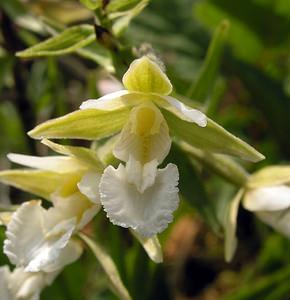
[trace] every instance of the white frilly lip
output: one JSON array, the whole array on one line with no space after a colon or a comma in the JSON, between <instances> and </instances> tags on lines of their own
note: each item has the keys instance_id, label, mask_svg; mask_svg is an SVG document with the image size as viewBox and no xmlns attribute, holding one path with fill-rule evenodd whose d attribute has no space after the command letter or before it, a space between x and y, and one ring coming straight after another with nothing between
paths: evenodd
<instances>
[{"instance_id":1,"label":"white frilly lip","mask_svg":"<svg viewBox=\"0 0 290 300\"><path fill-rule=\"evenodd\" d=\"M173 219L172 214L178 206L179 201L177 184L179 177L177 167L172 164L168 164L166 168L157 170L155 179L153 184L141 193L136 186L128 181L128 174L126 169L121 163L116 170L111 166L107 167L104 172L100 184L101 202L108 216L112 223L127 228L131 228L143 237L151 237L158 233L163 231Z\"/></svg>"},{"instance_id":2,"label":"white frilly lip","mask_svg":"<svg viewBox=\"0 0 290 300\"><path fill-rule=\"evenodd\" d=\"M271 211L282 210L290 207L290 187L283 185L278 185L274 186L270 186L258 188L250 190L246 193L243 201L243 205L247 210L254 211Z\"/></svg>"},{"instance_id":3,"label":"white frilly lip","mask_svg":"<svg viewBox=\"0 0 290 300\"><path fill-rule=\"evenodd\" d=\"M59 221L59 214L51 215L51 211L56 209L46 210L41 207L41 201L31 201L21 205L19 209L13 214L12 218L7 227L6 234L7 238L4 242L4 252L8 257L12 263L19 267L23 267L26 272L37 272L41 271L48 272L53 272L67 264L76 260L80 255L82 251L81 247L76 243L70 240L75 230L77 223L76 217ZM54 220L47 220L47 218L54 218Z\"/></svg>"}]
</instances>

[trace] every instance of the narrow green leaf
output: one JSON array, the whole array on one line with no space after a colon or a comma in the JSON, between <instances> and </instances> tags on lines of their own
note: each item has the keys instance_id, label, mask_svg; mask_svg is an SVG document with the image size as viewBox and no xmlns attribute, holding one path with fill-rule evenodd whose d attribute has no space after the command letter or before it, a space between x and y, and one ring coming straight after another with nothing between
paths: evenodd
<instances>
[{"instance_id":1,"label":"narrow green leaf","mask_svg":"<svg viewBox=\"0 0 290 300\"><path fill-rule=\"evenodd\" d=\"M210 119L208 119L208 123L206 127L200 127L196 124L184 121L180 119L171 113L163 109L163 114L168 124L172 134L180 138L189 144L193 146L201 149L205 151L231 155L239 157L243 159L255 162L262 160L264 156L252 147L240 139L230 133L222 127Z\"/></svg>"},{"instance_id":2,"label":"narrow green leaf","mask_svg":"<svg viewBox=\"0 0 290 300\"><path fill-rule=\"evenodd\" d=\"M97 155L96 151L84 147L72 146L67 146L58 144L46 139L45 139L41 141L41 142L52 149L54 151L60 154L71 156L82 162L90 168L94 168L99 171L102 171L104 167L103 163L100 160Z\"/></svg>"},{"instance_id":3,"label":"narrow green leaf","mask_svg":"<svg viewBox=\"0 0 290 300\"><path fill-rule=\"evenodd\" d=\"M227 20L223 20L220 24L215 31L207 52L205 60L203 64L196 80L191 87L189 91L187 96L196 100L203 102L205 102L208 96L214 85L214 82L216 78L218 69L219 68L223 50L224 43L227 36L228 29L230 24Z\"/></svg>"},{"instance_id":4,"label":"narrow green leaf","mask_svg":"<svg viewBox=\"0 0 290 300\"><path fill-rule=\"evenodd\" d=\"M90 25L79 25L66 29L57 35L35 45L27 49L16 54L18 57L27 58L47 56L51 56L67 54L73 52L90 44L95 40L94 28Z\"/></svg>"},{"instance_id":5,"label":"narrow green leaf","mask_svg":"<svg viewBox=\"0 0 290 300\"><path fill-rule=\"evenodd\" d=\"M172 162L178 166L179 174L179 183L180 193L189 204L203 217L206 222L210 225L214 232L220 232L221 227L216 215L214 205L208 197L202 182L194 167L192 163L186 154L175 144L173 144L170 152L167 158L166 157L166 162Z\"/></svg>"},{"instance_id":6,"label":"narrow green leaf","mask_svg":"<svg viewBox=\"0 0 290 300\"><path fill-rule=\"evenodd\" d=\"M112 259L109 255L96 241L81 233L78 234L81 238L88 246L97 258L109 279L111 284L112 284L113 290L119 298L119 299L124 300L131 300L131 298L128 292L121 279L118 271L115 264Z\"/></svg>"},{"instance_id":7,"label":"narrow green leaf","mask_svg":"<svg viewBox=\"0 0 290 300\"><path fill-rule=\"evenodd\" d=\"M9 170L0 172L0 182L14 187L36 195L44 198L50 201L50 195L55 192L57 188L61 186L67 178L60 174L54 172L39 170L30 170L22 169L20 170Z\"/></svg>"},{"instance_id":8,"label":"narrow green leaf","mask_svg":"<svg viewBox=\"0 0 290 300\"><path fill-rule=\"evenodd\" d=\"M125 107L124 108L112 111L108 111L93 109L79 110L59 118L53 119L39 125L29 132L27 133L32 137L37 139L50 138L75 138L93 140L109 136L121 130L129 115L129 109Z\"/></svg>"},{"instance_id":9,"label":"narrow green leaf","mask_svg":"<svg viewBox=\"0 0 290 300\"><path fill-rule=\"evenodd\" d=\"M91 10L94 10L101 7L102 3L102 0L80 0L81 3L86 7Z\"/></svg>"}]
</instances>

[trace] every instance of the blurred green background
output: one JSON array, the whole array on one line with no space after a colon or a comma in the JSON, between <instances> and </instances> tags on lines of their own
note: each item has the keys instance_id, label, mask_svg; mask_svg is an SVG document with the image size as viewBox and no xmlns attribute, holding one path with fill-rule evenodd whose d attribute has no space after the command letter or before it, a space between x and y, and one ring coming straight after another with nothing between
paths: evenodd
<instances>
[{"instance_id":1,"label":"blurred green background","mask_svg":"<svg viewBox=\"0 0 290 300\"><path fill-rule=\"evenodd\" d=\"M141 52L152 47L165 63L168 75L179 95L197 100L211 118L258 149L268 159L258 164L243 164L251 172L265 165L287 163L290 159L290 0L152 0L131 23L118 41L127 47L136 47ZM178 158L179 171L184 175L182 185L184 189L183 200L175 215L175 221L161 236L165 259L164 265L155 265L150 262L140 245L124 230L109 223L101 213L87 230L94 233L99 241L108 249L116 263L124 281L134 299L139 300L155 299L246 300L290 300L290 241L269 228L243 209L239 210L238 231L239 245L234 259L229 265L223 261L223 234L215 231L202 218L196 207L198 203L209 203L214 207L232 198L237 188L216 175L201 169L181 152ZM44 0L27 1L1 0L0 5L1 9L0 56L0 168L5 169L10 167L5 155L9 152L43 155L47 154L47 149L27 137L26 132L42 121L67 113L79 107L81 101L100 96L100 82L109 77L113 50L105 47L102 39L95 46L96 54L89 59L73 54L32 59L16 58L14 54L50 36L50 28L59 29L77 24L94 24L93 13L78 1ZM53 285L45 290L41 299L66 300L103 300L117 299L108 289L106 280L100 267L88 250L78 262L66 268ZM201 95L192 88L199 76L214 29L225 19L231 23L218 71L212 81L207 92ZM1 203L19 203L33 197L11 188L0 185ZM111 5L117 12L138 4L138 0L105 0L101 5ZM1 264L8 263L7 259L1 254ZM3 227L0 232L1 242L4 238ZM130 56L123 67L130 63ZM121 79L121 72L116 77Z\"/></svg>"}]
</instances>

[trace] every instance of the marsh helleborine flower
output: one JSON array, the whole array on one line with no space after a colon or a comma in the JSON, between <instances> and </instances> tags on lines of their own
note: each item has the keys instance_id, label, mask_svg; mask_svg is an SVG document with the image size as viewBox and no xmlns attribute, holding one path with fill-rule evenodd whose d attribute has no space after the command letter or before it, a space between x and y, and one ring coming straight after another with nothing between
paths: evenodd
<instances>
[{"instance_id":1,"label":"marsh helleborine flower","mask_svg":"<svg viewBox=\"0 0 290 300\"><path fill-rule=\"evenodd\" d=\"M172 86L169 80L158 65L145 56L132 63L123 78L123 85L128 89L109 94L96 100L88 100L81 105L80 109L94 109L111 110L118 109L120 105L127 105L132 107L128 119L121 132L113 152L115 156L127 165L120 164L116 170L113 166L106 167L100 182L101 202L108 216L113 223L125 227L130 227L144 237L150 237L164 230L173 219L172 214L177 207L179 202L177 185L179 177L177 167L173 164L169 164L163 169L157 169L170 150L171 142L168 126L159 108L168 109L182 119L189 122L193 122L203 127L207 125L207 117L200 111L186 107L183 103L167 95L172 92Z\"/></svg>"}]
</instances>

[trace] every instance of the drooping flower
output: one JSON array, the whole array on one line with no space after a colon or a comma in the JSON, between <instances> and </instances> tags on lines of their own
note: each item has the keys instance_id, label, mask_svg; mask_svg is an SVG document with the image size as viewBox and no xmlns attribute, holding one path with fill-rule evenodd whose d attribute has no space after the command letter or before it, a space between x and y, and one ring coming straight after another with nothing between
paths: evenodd
<instances>
[{"instance_id":1,"label":"drooping flower","mask_svg":"<svg viewBox=\"0 0 290 300\"><path fill-rule=\"evenodd\" d=\"M233 257L237 242L235 236L238 210L240 202L241 202L244 208L254 213L257 217L270 226L290 239L290 167L286 166L269 166L255 173L249 177L246 186L240 190L231 204L228 215L226 242L226 257L228 261Z\"/></svg>"}]
</instances>

